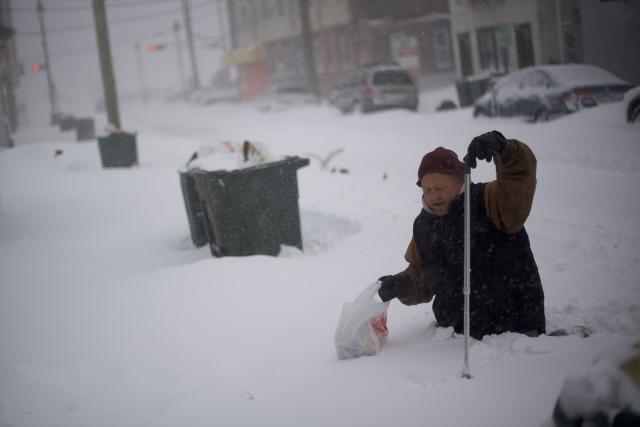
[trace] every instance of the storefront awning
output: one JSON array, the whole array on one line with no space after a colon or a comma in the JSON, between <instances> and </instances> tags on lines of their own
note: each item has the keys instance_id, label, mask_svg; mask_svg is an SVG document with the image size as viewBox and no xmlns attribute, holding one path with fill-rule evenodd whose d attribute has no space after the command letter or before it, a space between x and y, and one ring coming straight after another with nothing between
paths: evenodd
<instances>
[{"instance_id":1,"label":"storefront awning","mask_svg":"<svg viewBox=\"0 0 640 427\"><path fill-rule=\"evenodd\" d=\"M255 47L239 49L226 53L222 59L223 64L228 66L233 65L240 65L249 63L265 58L265 53L264 49L260 45Z\"/></svg>"}]
</instances>

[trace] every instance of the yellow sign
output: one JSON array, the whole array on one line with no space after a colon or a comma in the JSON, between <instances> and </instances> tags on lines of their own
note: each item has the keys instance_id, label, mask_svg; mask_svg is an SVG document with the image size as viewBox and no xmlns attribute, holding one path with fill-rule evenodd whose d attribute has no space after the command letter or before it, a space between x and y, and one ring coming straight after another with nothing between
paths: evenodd
<instances>
[{"instance_id":1,"label":"yellow sign","mask_svg":"<svg viewBox=\"0 0 640 427\"><path fill-rule=\"evenodd\" d=\"M222 61L224 65L238 65L245 64L259 60L265 58L265 50L260 46L248 48L237 49L228 53L223 56Z\"/></svg>"}]
</instances>

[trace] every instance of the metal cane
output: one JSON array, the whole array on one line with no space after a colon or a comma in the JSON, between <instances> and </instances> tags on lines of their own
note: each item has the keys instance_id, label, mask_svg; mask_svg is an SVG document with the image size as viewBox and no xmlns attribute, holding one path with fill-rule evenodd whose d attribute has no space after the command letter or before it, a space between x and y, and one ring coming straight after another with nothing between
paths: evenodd
<instances>
[{"instance_id":1,"label":"metal cane","mask_svg":"<svg viewBox=\"0 0 640 427\"><path fill-rule=\"evenodd\" d=\"M464 168L465 186L464 209L464 286L463 290L464 298L464 356L463 377L468 379L472 378L469 365L469 341L470 319L470 230L470 220L471 190L470 167L467 160L465 161Z\"/></svg>"},{"instance_id":2,"label":"metal cane","mask_svg":"<svg viewBox=\"0 0 640 427\"><path fill-rule=\"evenodd\" d=\"M464 286L463 290L464 298L464 363L462 377L468 379L472 379L469 363L469 346L470 324L470 274L471 270L470 259L470 248L471 244L470 239L471 230L470 227L471 205L471 189L470 168L467 158L465 158L464 166L465 188L464 213ZM501 158L497 152L492 152L492 158L496 168L496 173L500 175L502 167Z\"/></svg>"}]
</instances>

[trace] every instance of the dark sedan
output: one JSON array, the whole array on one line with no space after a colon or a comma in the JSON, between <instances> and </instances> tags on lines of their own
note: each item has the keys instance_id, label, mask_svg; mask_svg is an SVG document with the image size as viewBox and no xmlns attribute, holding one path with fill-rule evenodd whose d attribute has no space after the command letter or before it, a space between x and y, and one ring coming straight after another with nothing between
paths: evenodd
<instances>
[{"instance_id":1,"label":"dark sedan","mask_svg":"<svg viewBox=\"0 0 640 427\"><path fill-rule=\"evenodd\" d=\"M474 103L473 116L522 116L532 121L544 121L608 102L621 101L625 92L632 87L629 83L598 67L589 65L567 64L565 65L550 65L525 68L500 78L491 88Z\"/></svg>"}]
</instances>

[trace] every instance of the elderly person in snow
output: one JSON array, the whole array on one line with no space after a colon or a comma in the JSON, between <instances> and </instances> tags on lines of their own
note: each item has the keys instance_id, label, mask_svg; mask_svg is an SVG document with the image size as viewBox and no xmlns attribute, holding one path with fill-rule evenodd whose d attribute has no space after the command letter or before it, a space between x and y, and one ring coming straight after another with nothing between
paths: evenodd
<instances>
[{"instance_id":1,"label":"elderly person in snow","mask_svg":"<svg viewBox=\"0 0 640 427\"><path fill-rule=\"evenodd\" d=\"M469 146L465 159L471 168L476 168L476 159L491 161L492 155L500 159L495 182L471 184L471 249L470 335L478 339L489 334L498 334L509 331L535 336L545 333L544 296L540 278L524 223L530 213L536 185L536 158L528 146L517 140L507 140L500 132L494 131L475 137ZM453 327L458 334L463 332L464 195L464 165L453 151L440 147L424 155L419 167L417 185L422 188L423 209L414 221L413 235L405 254L408 267L399 274L380 277L381 285L378 294L384 302L396 297L406 306L433 301L433 311L439 327Z\"/></svg>"}]
</instances>

